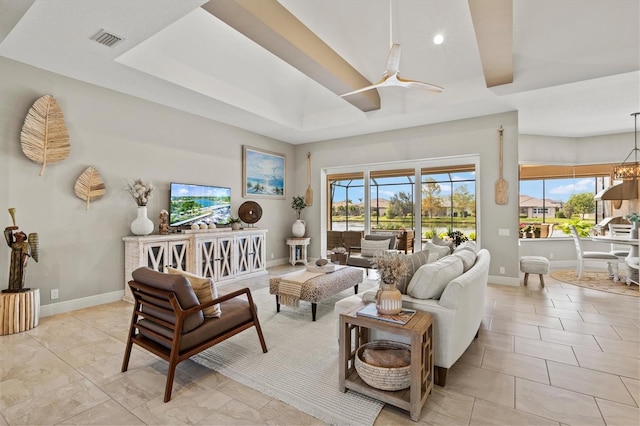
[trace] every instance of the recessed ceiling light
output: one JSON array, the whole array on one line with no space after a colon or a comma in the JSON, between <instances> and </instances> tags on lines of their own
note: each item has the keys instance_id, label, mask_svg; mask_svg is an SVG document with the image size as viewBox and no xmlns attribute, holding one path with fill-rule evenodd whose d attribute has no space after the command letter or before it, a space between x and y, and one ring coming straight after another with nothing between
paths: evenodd
<instances>
[{"instance_id":1,"label":"recessed ceiling light","mask_svg":"<svg viewBox=\"0 0 640 426\"><path fill-rule=\"evenodd\" d=\"M443 43L444 39L443 35L441 34L436 34L433 40L434 44L439 45Z\"/></svg>"}]
</instances>

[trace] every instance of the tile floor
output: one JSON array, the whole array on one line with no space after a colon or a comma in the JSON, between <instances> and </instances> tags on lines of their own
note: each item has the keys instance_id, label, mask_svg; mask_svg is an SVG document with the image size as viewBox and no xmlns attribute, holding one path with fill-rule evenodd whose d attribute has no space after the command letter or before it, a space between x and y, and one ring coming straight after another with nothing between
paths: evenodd
<instances>
[{"instance_id":1,"label":"tile floor","mask_svg":"<svg viewBox=\"0 0 640 426\"><path fill-rule=\"evenodd\" d=\"M449 372L445 388L435 387L422 412L420 424L467 425L639 425L640 418L640 299L579 288L547 278L547 287L541 288L533 278L527 288L489 285L484 318L479 336ZM128 373L119 373L131 309L128 303L118 302L44 318L37 328L23 333L0 337L0 425L81 424L123 425L148 424L274 424L309 425L322 424L317 419L187 360L179 366L171 402L162 404L166 363L136 349ZM377 425L415 424L404 411L386 406L376 421ZM268 275L220 288L227 292L246 284L253 289L268 287ZM270 269L270 275L283 273L287 266Z\"/></svg>"}]
</instances>

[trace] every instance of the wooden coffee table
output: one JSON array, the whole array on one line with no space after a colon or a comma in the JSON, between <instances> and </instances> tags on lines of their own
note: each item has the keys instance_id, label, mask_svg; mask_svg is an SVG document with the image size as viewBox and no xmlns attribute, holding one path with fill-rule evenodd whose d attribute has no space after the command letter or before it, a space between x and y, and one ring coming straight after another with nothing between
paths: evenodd
<instances>
[{"instance_id":1,"label":"wooden coffee table","mask_svg":"<svg viewBox=\"0 0 640 426\"><path fill-rule=\"evenodd\" d=\"M408 411L413 421L418 421L423 406L432 390L434 377L433 352L433 331L431 314L418 310L407 324L402 325L362 316L357 316L357 311L363 307L360 305L354 309L340 315L340 332L339 385L342 392L350 389ZM374 388L365 383L359 376L354 366L356 350L363 344L369 342L369 329L376 329L410 337L411 341L411 384L408 389L397 391L385 391Z\"/></svg>"}]
</instances>

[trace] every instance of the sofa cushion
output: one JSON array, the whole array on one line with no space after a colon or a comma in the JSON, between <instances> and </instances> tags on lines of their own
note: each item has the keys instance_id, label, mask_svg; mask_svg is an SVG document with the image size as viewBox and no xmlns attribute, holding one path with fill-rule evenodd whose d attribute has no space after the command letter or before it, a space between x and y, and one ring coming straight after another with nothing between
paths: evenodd
<instances>
[{"instance_id":1,"label":"sofa cushion","mask_svg":"<svg viewBox=\"0 0 640 426\"><path fill-rule=\"evenodd\" d=\"M462 260L456 256L448 256L434 263L423 265L416 271L408 285L407 290L407 294L418 299L438 299L450 281L463 273L463 267Z\"/></svg>"},{"instance_id":2,"label":"sofa cushion","mask_svg":"<svg viewBox=\"0 0 640 426\"><path fill-rule=\"evenodd\" d=\"M470 250L477 254L478 250L479 250L476 242L471 240L462 243L457 247L454 249L454 253L461 250Z\"/></svg>"},{"instance_id":3,"label":"sofa cushion","mask_svg":"<svg viewBox=\"0 0 640 426\"><path fill-rule=\"evenodd\" d=\"M455 250L452 255L461 259L463 266L463 272L467 272L474 264L477 256L475 252L472 248L466 248L459 250Z\"/></svg>"},{"instance_id":4,"label":"sofa cushion","mask_svg":"<svg viewBox=\"0 0 640 426\"><path fill-rule=\"evenodd\" d=\"M446 241L442 239L436 234L432 237L432 243L436 244L434 245L444 246L449 248L449 254L451 254L455 248L455 244L454 241Z\"/></svg>"},{"instance_id":5,"label":"sofa cushion","mask_svg":"<svg viewBox=\"0 0 640 426\"><path fill-rule=\"evenodd\" d=\"M209 278L203 277L170 267L166 267L169 274L180 275L184 276L190 283L200 304L203 304L209 302L218 297L217 289L214 282ZM206 318L221 317L221 311L220 304L216 304L201 310Z\"/></svg>"},{"instance_id":6,"label":"sofa cushion","mask_svg":"<svg viewBox=\"0 0 640 426\"><path fill-rule=\"evenodd\" d=\"M366 257L373 257L378 253L385 250L389 250L390 238L381 240L377 240L361 239L361 256Z\"/></svg>"},{"instance_id":7,"label":"sofa cushion","mask_svg":"<svg viewBox=\"0 0 640 426\"><path fill-rule=\"evenodd\" d=\"M406 294L407 285L413 276L416 271L424 264L428 263L429 257L429 250L424 250L422 251L418 251L412 254L403 256L403 259L407 265L407 273L397 281L396 286L401 293Z\"/></svg>"},{"instance_id":8,"label":"sofa cushion","mask_svg":"<svg viewBox=\"0 0 640 426\"><path fill-rule=\"evenodd\" d=\"M434 244L434 243L428 241L424 241L422 248L424 250L422 251L427 250L431 253L437 253L438 257L438 259L442 258L450 254L450 250L449 247Z\"/></svg>"}]
</instances>

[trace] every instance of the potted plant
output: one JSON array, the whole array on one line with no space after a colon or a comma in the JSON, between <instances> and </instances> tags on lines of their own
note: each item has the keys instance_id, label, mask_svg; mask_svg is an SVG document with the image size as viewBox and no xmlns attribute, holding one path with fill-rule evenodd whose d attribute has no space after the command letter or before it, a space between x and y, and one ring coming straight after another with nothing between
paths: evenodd
<instances>
[{"instance_id":1,"label":"potted plant","mask_svg":"<svg viewBox=\"0 0 640 426\"><path fill-rule=\"evenodd\" d=\"M242 222L240 218L231 216L233 217L230 217L227 223L231 225L231 229L234 230L239 230Z\"/></svg>"},{"instance_id":2,"label":"potted plant","mask_svg":"<svg viewBox=\"0 0 640 426\"><path fill-rule=\"evenodd\" d=\"M303 237L305 233L306 229L306 225L305 221L300 219L301 213L303 209L307 206L304 197L300 196L293 196L291 206L296 212L298 218L292 227L292 233L294 237Z\"/></svg>"}]
</instances>

